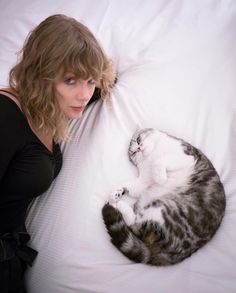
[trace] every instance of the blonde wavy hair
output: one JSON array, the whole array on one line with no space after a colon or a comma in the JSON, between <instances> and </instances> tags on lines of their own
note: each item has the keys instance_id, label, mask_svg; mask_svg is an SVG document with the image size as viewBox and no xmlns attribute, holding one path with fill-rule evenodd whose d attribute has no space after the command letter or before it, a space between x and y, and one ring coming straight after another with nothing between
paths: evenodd
<instances>
[{"instance_id":1,"label":"blonde wavy hair","mask_svg":"<svg viewBox=\"0 0 236 293\"><path fill-rule=\"evenodd\" d=\"M59 141L67 138L68 126L68 121L61 110L57 101L54 85L56 80L63 78L67 71L73 72L77 78L85 79L92 78L98 82L102 99L110 97L111 91L115 81L115 75L111 61L106 56L97 40L87 27L82 24L75 19L61 14L50 16L43 21L29 34L19 55L19 61L11 70L9 76L9 85L19 96L22 109L29 120L37 128L42 130L47 134L52 135L55 141Z\"/></svg>"}]
</instances>

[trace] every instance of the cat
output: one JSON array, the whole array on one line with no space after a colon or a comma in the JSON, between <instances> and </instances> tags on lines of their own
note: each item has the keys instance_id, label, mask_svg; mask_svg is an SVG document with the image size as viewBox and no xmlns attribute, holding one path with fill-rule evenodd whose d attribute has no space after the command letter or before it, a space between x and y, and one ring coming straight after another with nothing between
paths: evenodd
<instances>
[{"instance_id":1,"label":"cat","mask_svg":"<svg viewBox=\"0 0 236 293\"><path fill-rule=\"evenodd\" d=\"M134 262L160 266L172 265L180 262L190 256L210 240L220 225L225 212L226 202L224 188L216 171L209 159L198 149L181 139L176 138L158 130L148 128L136 131L131 140L128 151L129 159L138 169L138 176L133 182L128 182L110 194L109 201L103 205L102 212L103 220L112 242L124 255Z\"/></svg>"}]
</instances>

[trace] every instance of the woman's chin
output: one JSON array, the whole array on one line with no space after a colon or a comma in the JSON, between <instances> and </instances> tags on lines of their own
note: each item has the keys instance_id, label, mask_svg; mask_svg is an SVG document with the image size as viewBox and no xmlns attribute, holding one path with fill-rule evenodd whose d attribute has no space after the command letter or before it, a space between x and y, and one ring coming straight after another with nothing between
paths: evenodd
<instances>
[{"instance_id":1,"label":"woman's chin","mask_svg":"<svg viewBox=\"0 0 236 293\"><path fill-rule=\"evenodd\" d=\"M72 114L71 112L69 115L66 116L70 119L77 120L81 118L82 117L83 111L75 113L74 110Z\"/></svg>"}]
</instances>

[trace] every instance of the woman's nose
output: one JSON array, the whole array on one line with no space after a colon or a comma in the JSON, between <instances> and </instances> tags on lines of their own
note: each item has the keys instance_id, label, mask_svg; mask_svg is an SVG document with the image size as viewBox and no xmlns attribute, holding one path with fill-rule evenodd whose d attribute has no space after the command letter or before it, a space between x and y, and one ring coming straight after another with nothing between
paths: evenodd
<instances>
[{"instance_id":1,"label":"woman's nose","mask_svg":"<svg viewBox=\"0 0 236 293\"><path fill-rule=\"evenodd\" d=\"M90 100L91 97L93 93L89 87L87 86L81 86L78 90L76 96L77 99L81 101L88 102L86 101Z\"/></svg>"}]
</instances>

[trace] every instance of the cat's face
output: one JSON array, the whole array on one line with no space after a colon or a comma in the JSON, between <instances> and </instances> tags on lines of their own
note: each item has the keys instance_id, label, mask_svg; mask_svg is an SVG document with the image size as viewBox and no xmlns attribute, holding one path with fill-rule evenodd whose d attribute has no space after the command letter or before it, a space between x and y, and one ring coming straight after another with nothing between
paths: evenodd
<instances>
[{"instance_id":1,"label":"cat's face","mask_svg":"<svg viewBox=\"0 0 236 293\"><path fill-rule=\"evenodd\" d=\"M144 160L150 155L154 148L155 144L154 134L154 130L149 128L145 129L144 129L136 131L131 140L128 152L130 160L136 165L137 165Z\"/></svg>"}]
</instances>

